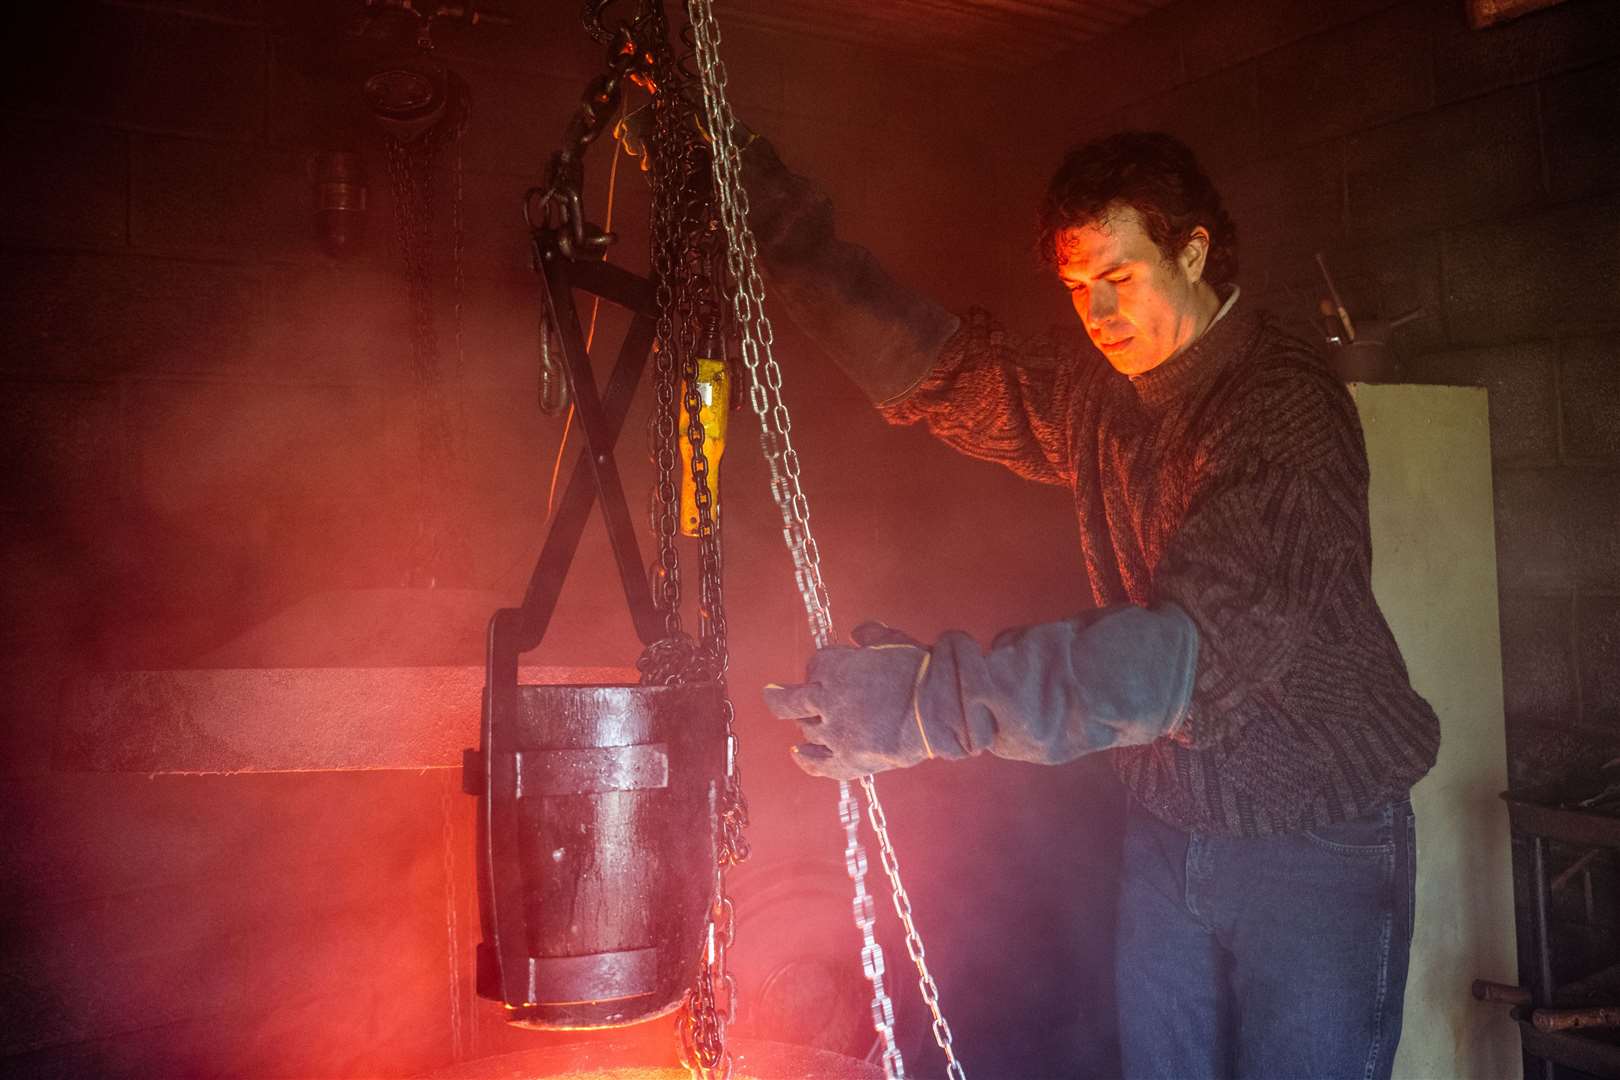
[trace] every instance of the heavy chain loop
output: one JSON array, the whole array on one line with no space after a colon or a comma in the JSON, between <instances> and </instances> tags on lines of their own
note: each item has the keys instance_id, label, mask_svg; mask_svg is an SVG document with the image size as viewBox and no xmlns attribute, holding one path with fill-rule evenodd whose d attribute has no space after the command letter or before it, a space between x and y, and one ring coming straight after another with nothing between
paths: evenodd
<instances>
[{"instance_id":1,"label":"heavy chain loop","mask_svg":"<svg viewBox=\"0 0 1620 1080\"><path fill-rule=\"evenodd\" d=\"M726 888L726 869L748 857L746 801L743 796L734 709L723 682L729 661L725 626L719 527L706 480L710 466L704 453L697 373L706 320L722 309L723 270L710 157L692 122L692 106L679 92L684 80L671 50L661 4L644 2L635 21L610 32L601 23L609 0L593 0L586 5L586 23L593 36L608 35L610 73L593 84L570 132L576 153L555 158L551 185L566 191L568 212L575 213L579 155L601 130L623 87L614 78L634 77L653 91L653 131L648 147L652 193L651 259L655 286L655 402L651 424L656 479L653 496L653 524L658 546L654 594L664 616L665 637L649 646L637 663L645 683L675 684L700 681L720 683L724 719L726 760L717 827L714 879L704 952L695 984L686 994L678 1028L683 1059L694 1075L711 1080L730 1078L733 1062L724 1040L736 1008L735 982L726 965L735 934L734 909ZM697 494L701 631L697 641L681 629L681 578L675 542L679 510L677 438L687 438ZM576 238L591 235L575 218L568 223Z\"/></svg>"},{"instance_id":2,"label":"heavy chain loop","mask_svg":"<svg viewBox=\"0 0 1620 1080\"><path fill-rule=\"evenodd\" d=\"M677 186L687 170L685 153L677 160L679 125L672 102L655 100L652 144L649 148L653 229L651 258L654 274L657 319L655 331L655 403L652 420L652 451L657 477L654 490L654 534L658 541L656 596L665 618L667 636L680 634L681 583L675 541L678 513L676 389L678 382L677 336L675 318L680 229Z\"/></svg>"},{"instance_id":3,"label":"heavy chain loop","mask_svg":"<svg viewBox=\"0 0 1620 1080\"><path fill-rule=\"evenodd\" d=\"M698 355L718 314L724 311L725 266L710 155L693 122L693 104L679 92L687 80L671 48L661 1L638 0L636 18L610 30L603 18L613 0L585 0L584 20L587 31L608 48L607 72L590 82L548 168L546 183L525 193L524 215L532 230L543 230L564 258L596 258L614 238L586 221L583 205L583 156L622 102L626 78L652 91L654 126L648 149L653 194L651 255L655 292L655 405L651 422L652 452L657 474L652 503L653 528L659 545L653 593L664 617L664 637L647 648L637 662L644 684L670 685L701 681L719 683L725 732L725 771L716 826L714 878L703 953L694 985L686 994L678 1027L683 1060L694 1075L709 1080L729 1078L733 1064L724 1039L736 1007L735 982L726 965L735 932L734 906L726 890L726 870L749 856L734 709L723 681L729 661L723 598L720 529L707 482L710 465L703 450L702 401L698 394ZM697 501L701 630L697 641L681 629L681 580L674 536L679 514L677 438L687 438ZM542 402L560 409L559 375L550 353L551 328L541 320Z\"/></svg>"},{"instance_id":4,"label":"heavy chain loop","mask_svg":"<svg viewBox=\"0 0 1620 1080\"><path fill-rule=\"evenodd\" d=\"M772 353L773 329L763 309L764 287L758 268L757 245L747 222L748 200L742 185L740 155L732 135L735 121L726 94L727 74L718 54L720 35L709 0L688 0L708 129L712 136L717 190L727 239L729 271L737 284L734 299L742 356L750 375L750 403L760 420L762 442L771 475L771 493L783 517L783 530L815 645L822 648L833 641L830 600L821 574L819 552L810 528L808 503L802 491L800 463L791 442L791 421L781 394L781 371ZM875 939L871 898L865 887L867 860L858 835L860 809L848 784L840 781L839 812L846 834L846 867L854 887L854 917L863 940L862 967L873 987L872 1020L882 1045L882 1061L886 1076L903 1077L903 1064L893 1038L894 1014L884 986L882 952ZM932 1034L945 1056L951 1080L964 1080L963 1068L955 1056L951 1032L939 1005L937 984L927 966L925 948L915 925L873 779L868 775L859 781L868 804L870 823L879 840L882 861L906 935L907 948L919 974L919 986L933 1019Z\"/></svg>"}]
</instances>

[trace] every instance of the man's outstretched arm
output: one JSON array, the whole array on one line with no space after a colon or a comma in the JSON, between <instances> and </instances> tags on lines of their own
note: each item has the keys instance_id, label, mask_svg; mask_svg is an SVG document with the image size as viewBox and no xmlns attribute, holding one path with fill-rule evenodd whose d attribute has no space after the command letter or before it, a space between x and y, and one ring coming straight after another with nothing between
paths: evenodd
<instances>
[{"instance_id":1,"label":"man's outstretched arm","mask_svg":"<svg viewBox=\"0 0 1620 1080\"><path fill-rule=\"evenodd\" d=\"M826 351L893 423L924 422L935 435L964 454L999 463L1032 480L1065 485L1072 475L1071 402L1076 382L1074 356L1060 354L1052 345L1025 343L1009 337L985 312L974 309L963 319L888 274L868 249L837 236L832 203L811 181L787 169L768 140L755 137L744 153L744 180L750 199L750 222L770 281L772 301L778 301L806 336Z\"/></svg>"},{"instance_id":2,"label":"man's outstretched arm","mask_svg":"<svg viewBox=\"0 0 1620 1080\"><path fill-rule=\"evenodd\" d=\"M1151 609L1125 605L1000 634L987 650L963 632L948 632L931 648L881 624L866 624L854 631L855 646L822 648L811 660L804 684L766 687L765 702L778 717L799 721L806 741L794 749L801 767L812 774L842 779L913 765L932 758L955 759L983 753L1037 763L1057 763L1116 746L1139 745L1178 731L1190 709L1199 645L1195 624L1179 607L1169 604Z\"/></svg>"}]
</instances>

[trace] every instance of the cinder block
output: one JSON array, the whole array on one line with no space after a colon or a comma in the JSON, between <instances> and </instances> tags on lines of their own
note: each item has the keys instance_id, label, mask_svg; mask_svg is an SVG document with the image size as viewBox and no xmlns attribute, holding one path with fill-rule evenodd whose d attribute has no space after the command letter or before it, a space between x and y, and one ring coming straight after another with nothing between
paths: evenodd
<instances>
[{"instance_id":1,"label":"cinder block","mask_svg":"<svg viewBox=\"0 0 1620 1080\"><path fill-rule=\"evenodd\" d=\"M117 520L115 507L110 505L99 519L74 517L66 512L0 512L0 571L7 585L0 595L0 647L9 659L10 670L4 675L6 700L0 713L0 773L19 774L45 772L49 757L41 758L40 726L27 712L37 706L37 715L49 715L59 704L60 680L52 681L64 657L81 657L87 652L87 618L98 602L105 602L105 578L95 572L94 554L108 545L107 534Z\"/></svg>"},{"instance_id":2,"label":"cinder block","mask_svg":"<svg viewBox=\"0 0 1620 1080\"><path fill-rule=\"evenodd\" d=\"M1564 205L1545 211L1447 231L1443 241L1446 325L1451 340L1460 343L1485 343L1607 325L1620 318L1620 292L1613 284L1620 276L1620 248L1596 240L1620 222L1620 199L1608 198Z\"/></svg>"},{"instance_id":3,"label":"cinder block","mask_svg":"<svg viewBox=\"0 0 1620 1080\"><path fill-rule=\"evenodd\" d=\"M1620 63L1611 63L1543 82L1540 87L1542 118L1551 191L1555 198L1572 198L1615 190L1620 184L1620 111L1614 104L1620 101Z\"/></svg>"},{"instance_id":4,"label":"cinder block","mask_svg":"<svg viewBox=\"0 0 1620 1080\"><path fill-rule=\"evenodd\" d=\"M544 180L544 169L552 154L560 147L565 128L578 108L582 86L572 79L559 79L543 73L516 70L494 65L462 61L455 68L468 83L472 102L462 146L467 168L533 177L536 184ZM605 135L587 151L586 166L588 173L605 168L609 145Z\"/></svg>"},{"instance_id":5,"label":"cinder block","mask_svg":"<svg viewBox=\"0 0 1620 1080\"><path fill-rule=\"evenodd\" d=\"M322 257L314 231L313 187L305 156L291 151L134 134L131 138L130 235L134 247L151 251L246 259L311 260Z\"/></svg>"},{"instance_id":6,"label":"cinder block","mask_svg":"<svg viewBox=\"0 0 1620 1080\"><path fill-rule=\"evenodd\" d=\"M398 461L398 444L392 440L383 403L376 391L354 387L142 380L131 384L129 391L139 469L137 487L142 502L171 517L190 518L215 528L267 515L279 505L294 506L354 498L402 488L412 475L409 462Z\"/></svg>"},{"instance_id":7,"label":"cinder block","mask_svg":"<svg viewBox=\"0 0 1620 1080\"><path fill-rule=\"evenodd\" d=\"M1216 0L1204 3L1179 5L1176 14L1185 53L1188 78L1195 78L1227 65L1247 60L1312 34L1349 23L1391 6L1393 0Z\"/></svg>"},{"instance_id":8,"label":"cinder block","mask_svg":"<svg viewBox=\"0 0 1620 1080\"><path fill-rule=\"evenodd\" d=\"M15 165L0 172L0 238L47 246L114 247L125 243L127 232L127 151L125 134L104 128L11 118L0 129L5 158Z\"/></svg>"},{"instance_id":9,"label":"cinder block","mask_svg":"<svg viewBox=\"0 0 1620 1080\"><path fill-rule=\"evenodd\" d=\"M1205 171L1213 176L1237 169L1266 155L1266 148L1259 135L1257 68L1254 64L1244 63L1178 86L1165 93L1125 107L1122 126L1144 130L1163 130L1179 137L1193 149Z\"/></svg>"},{"instance_id":10,"label":"cinder block","mask_svg":"<svg viewBox=\"0 0 1620 1080\"><path fill-rule=\"evenodd\" d=\"M726 11L717 12L723 35L718 52L727 72L727 95L736 115L746 123L761 111L778 112L783 109L788 91L787 72L792 65L783 61L806 43L792 35L776 32L726 19Z\"/></svg>"},{"instance_id":11,"label":"cinder block","mask_svg":"<svg viewBox=\"0 0 1620 1080\"><path fill-rule=\"evenodd\" d=\"M139 489L131 517L137 524L129 540L136 574L117 588L128 597L117 618L143 605L153 608L156 628L141 641L171 654L182 648L199 651L215 645L238 624L231 621L319 589L375 587L400 584L409 565L408 550L416 535L416 477L423 476L436 495L446 485L426 473L413 431L396 429L378 392L369 389L258 384L139 381L130 386L131 411L140 419L135 431ZM168 662L187 662L184 653Z\"/></svg>"},{"instance_id":12,"label":"cinder block","mask_svg":"<svg viewBox=\"0 0 1620 1080\"><path fill-rule=\"evenodd\" d=\"M463 157L459 192L454 149L449 147L435 162L430 174L430 219L426 239L432 274L439 292L448 297L454 270L456 203L460 200L463 273L473 279L511 278L529 274L529 232L523 218L523 194L540 179L514 172L492 173L476 169ZM403 281L405 267L399 241L398 200L394 177L382 144L366 144L361 153L368 193L363 237L356 250L341 260L329 260L320 250L314 220L313 183L306 178L289 182L287 202L294 205L281 216L291 222L285 239L286 259L317 259L339 270L396 275ZM614 231L629 227L630 242L610 249L609 260L644 258L647 186L635 160L621 159L614 203ZM588 160L583 203L588 220L603 224L614 145L606 139L597 145L602 155Z\"/></svg>"},{"instance_id":13,"label":"cinder block","mask_svg":"<svg viewBox=\"0 0 1620 1080\"><path fill-rule=\"evenodd\" d=\"M1573 728L1560 724L1510 723L1507 728L1509 785L1514 790L1570 790L1576 785L1593 781L1601 765L1620 754L1620 740L1611 735L1585 728Z\"/></svg>"},{"instance_id":14,"label":"cinder block","mask_svg":"<svg viewBox=\"0 0 1620 1080\"><path fill-rule=\"evenodd\" d=\"M1569 523L1577 584L1585 588L1611 593L1620 593L1620 485L1615 485L1613 472L1597 470L1568 470L1569 481L1564 512Z\"/></svg>"},{"instance_id":15,"label":"cinder block","mask_svg":"<svg viewBox=\"0 0 1620 1080\"><path fill-rule=\"evenodd\" d=\"M1387 237L1364 244L1328 250L1325 254L1337 286L1360 332L1374 332L1377 320L1386 323L1415 310L1420 312L1418 317L1389 335L1398 357L1445 348L1438 236L1419 233ZM1286 280L1305 296L1313 313L1317 311L1316 302L1326 294L1319 267L1302 253L1287 267L1293 275Z\"/></svg>"},{"instance_id":16,"label":"cinder block","mask_svg":"<svg viewBox=\"0 0 1620 1080\"><path fill-rule=\"evenodd\" d=\"M1283 332L1310 343L1318 350L1325 353L1327 348L1311 297L1295 288L1264 291L1245 283L1243 302L1270 313Z\"/></svg>"},{"instance_id":17,"label":"cinder block","mask_svg":"<svg viewBox=\"0 0 1620 1080\"><path fill-rule=\"evenodd\" d=\"M532 276L476 283L469 291L463 306L467 380L469 385L497 387L507 399L516 397L531 406L537 398L538 329L541 286L538 278ZM627 320L613 304L602 302L593 354L598 360L599 381L605 379L610 357L617 357ZM583 324L589 326L591 304L578 296Z\"/></svg>"},{"instance_id":18,"label":"cinder block","mask_svg":"<svg viewBox=\"0 0 1620 1080\"><path fill-rule=\"evenodd\" d=\"M1312 255L1319 250L1335 250L1344 243L1342 158L1340 143L1333 141L1246 165L1214 180L1237 227L1241 280L1269 289L1300 279L1302 272L1316 273Z\"/></svg>"},{"instance_id":19,"label":"cinder block","mask_svg":"<svg viewBox=\"0 0 1620 1080\"><path fill-rule=\"evenodd\" d=\"M1568 338L1562 344L1561 393L1564 423L1565 453L1570 459L1606 463L1620 462L1620 336Z\"/></svg>"},{"instance_id":20,"label":"cinder block","mask_svg":"<svg viewBox=\"0 0 1620 1080\"><path fill-rule=\"evenodd\" d=\"M1507 85L1531 80L1620 54L1620 8L1608 0L1570 0L1479 32L1469 28L1461 6L1448 0L1431 0L1427 5L1433 26L1433 67L1438 101L1454 101Z\"/></svg>"},{"instance_id":21,"label":"cinder block","mask_svg":"<svg viewBox=\"0 0 1620 1080\"><path fill-rule=\"evenodd\" d=\"M530 234L522 215L523 194L536 182L511 173L493 174L463 169L461 184L463 272L486 278L532 279ZM620 158L615 185L612 228L628 240L608 251L610 260L617 263L626 257L645 259L648 187L635 159ZM454 203L457 197L454 167L440 169L434 179L433 272L448 294L454 271ZM588 220L600 226L606 221L608 180L612 170L613 142L606 140L598 144L601 156L591 161L583 203ZM371 224L377 228L376 244L394 236L394 191L388 190L386 205L378 205ZM395 254L393 267L400 266Z\"/></svg>"},{"instance_id":22,"label":"cinder block","mask_svg":"<svg viewBox=\"0 0 1620 1080\"><path fill-rule=\"evenodd\" d=\"M1503 591L1500 602L1504 702L1509 724L1566 721L1576 717L1576 681L1573 648L1573 604L1571 595L1547 595Z\"/></svg>"},{"instance_id":23,"label":"cinder block","mask_svg":"<svg viewBox=\"0 0 1620 1080\"><path fill-rule=\"evenodd\" d=\"M155 0L148 0L148 6L157 7L177 14L198 16L250 26L261 26L266 22L265 0ZM298 8L300 3L274 5L279 8Z\"/></svg>"},{"instance_id":24,"label":"cinder block","mask_svg":"<svg viewBox=\"0 0 1620 1080\"><path fill-rule=\"evenodd\" d=\"M1557 354L1552 342L1530 342L1518 345L1421 355L1407 362L1402 371L1408 381L1485 387L1488 391L1493 464L1497 465L1553 465L1559 459L1554 369Z\"/></svg>"},{"instance_id":25,"label":"cinder block","mask_svg":"<svg viewBox=\"0 0 1620 1080\"><path fill-rule=\"evenodd\" d=\"M95 378L131 371L187 371L229 369L251 355L243 345L260 316L260 279L254 270L234 266L132 256L30 255L0 252L0 276L9 286L0 292L0 319L10 330L0 350L0 368L36 376Z\"/></svg>"},{"instance_id":26,"label":"cinder block","mask_svg":"<svg viewBox=\"0 0 1620 1080\"><path fill-rule=\"evenodd\" d=\"M472 838L459 812L448 841L446 776L369 772L246 777L63 777L4 785L6 804L15 810L0 853L14 930L1 956L6 1014L27 1020L7 1026L1 1046L21 1075L162 1075L267 1071L282 1075L408 1075L446 1063L452 1043L444 994L464 944L446 922L446 844L470 845Z\"/></svg>"},{"instance_id":27,"label":"cinder block","mask_svg":"<svg viewBox=\"0 0 1620 1080\"><path fill-rule=\"evenodd\" d=\"M1540 145L1534 90L1516 88L1425 113L1351 136L1346 145L1346 184L1349 224L1353 233L1370 236L1430 229L1496 215L1535 201L1542 195Z\"/></svg>"},{"instance_id":28,"label":"cinder block","mask_svg":"<svg viewBox=\"0 0 1620 1080\"><path fill-rule=\"evenodd\" d=\"M403 385L410 381L410 325L407 284L403 273L331 264L323 265L271 267L265 271L266 299L264 318L244 343L254 360L254 370L276 378L342 384L397 382Z\"/></svg>"},{"instance_id":29,"label":"cinder block","mask_svg":"<svg viewBox=\"0 0 1620 1080\"><path fill-rule=\"evenodd\" d=\"M1507 469L1496 472L1494 490L1499 585L1502 591L1555 590L1571 588L1576 575L1567 476L1561 469Z\"/></svg>"},{"instance_id":30,"label":"cinder block","mask_svg":"<svg viewBox=\"0 0 1620 1080\"><path fill-rule=\"evenodd\" d=\"M326 35L312 40L311 36L274 36L269 40L268 93L269 104L267 137L271 144L324 149L358 149L365 140L380 141L380 132L365 109L362 79L355 61L339 52L345 47L358 51L362 47L345 36L341 25L334 25ZM331 10L333 24L340 22L336 8Z\"/></svg>"},{"instance_id":31,"label":"cinder block","mask_svg":"<svg viewBox=\"0 0 1620 1080\"><path fill-rule=\"evenodd\" d=\"M1620 722L1620 595L1592 596L1582 594L1577 605L1577 642L1581 689L1582 719L1586 722L1611 728Z\"/></svg>"},{"instance_id":32,"label":"cinder block","mask_svg":"<svg viewBox=\"0 0 1620 1080\"><path fill-rule=\"evenodd\" d=\"M0 512L47 514L52 518L110 517L121 497L122 431L117 387L107 383L8 381L0 383L0 459L8 463L0 482Z\"/></svg>"},{"instance_id":33,"label":"cinder block","mask_svg":"<svg viewBox=\"0 0 1620 1080\"><path fill-rule=\"evenodd\" d=\"M244 141L262 134L265 108L265 46L263 30L213 19L193 18L152 9L108 5L62 4L22 9L10 28L6 96L30 111L52 114L69 112L124 126Z\"/></svg>"},{"instance_id":34,"label":"cinder block","mask_svg":"<svg viewBox=\"0 0 1620 1080\"><path fill-rule=\"evenodd\" d=\"M1183 50L1174 15L1163 9L1138 19L1125 27L1072 48L1024 79L1021 89L1028 97L1022 110L1028 121L1052 130L1083 132L1090 130L1092 120L1167 91L1185 81Z\"/></svg>"},{"instance_id":35,"label":"cinder block","mask_svg":"<svg viewBox=\"0 0 1620 1080\"><path fill-rule=\"evenodd\" d=\"M587 34L580 20L580 4L527 3L498 8L514 16L511 25L484 24L473 26L447 20L434 29L435 47L455 69L461 59L472 59L579 83L582 90L585 82L606 70L606 49ZM728 58L742 47L723 48L723 58ZM726 45L730 44L733 31L725 27ZM489 107L502 107L490 100Z\"/></svg>"},{"instance_id":36,"label":"cinder block","mask_svg":"<svg viewBox=\"0 0 1620 1080\"><path fill-rule=\"evenodd\" d=\"M1267 54L1259 60L1260 108L1266 142L1278 148L1311 143L1402 117L1428 107L1432 101L1428 75L1428 29L1419 10L1403 6L1338 29L1316 35Z\"/></svg>"},{"instance_id":37,"label":"cinder block","mask_svg":"<svg viewBox=\"0 0 1620 1080\"><path fill-rule=\"evenodd\" d=\"M127 87L132 67L124 33L141 20L139 15L123 12L108 14L101 4L81 2L17 6L8 13L8 32L1 46L5 62L0 64L0 96L14 112L53 115L89 111L109 94L101 82L110 81Z\"/></svg>"}]
</instances>

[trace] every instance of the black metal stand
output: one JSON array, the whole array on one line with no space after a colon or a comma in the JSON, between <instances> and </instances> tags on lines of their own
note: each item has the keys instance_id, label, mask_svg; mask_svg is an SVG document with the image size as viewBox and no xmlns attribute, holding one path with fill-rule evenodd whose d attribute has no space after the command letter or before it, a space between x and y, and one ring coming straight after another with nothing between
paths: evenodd
<instances>
[{"instance_id":1,"label":"black metal stand","mask_svg":"<svg viewBox=\"0 0 1620 1080\"><path fill-rule=\"evenodd\" d=\"M1620 817L1554 806L1506 793L1513 829L1532 838L1532 914L1535 966L1530 982L1530 1012L1516 1010L1525 1051L1541 1060L1543 1080L1552 1080L1555 1064L1565 1065L1596 1076L1620 1078L1620 1043L1612 1029L1604 1031L1544 1031L1534 1021L1534 1011L1553 1008L1562 988L1555 983L1549 940L1550 889L1547 866L1547 850L1550 839L1583 846L1620 848Z\"/></svg>"}]
</instances>

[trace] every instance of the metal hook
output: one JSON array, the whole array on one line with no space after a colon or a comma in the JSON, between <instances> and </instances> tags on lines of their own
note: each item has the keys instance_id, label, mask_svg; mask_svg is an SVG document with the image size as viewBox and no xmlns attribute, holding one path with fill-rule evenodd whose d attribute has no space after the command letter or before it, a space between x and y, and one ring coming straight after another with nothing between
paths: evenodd
<instances>
[{"instance_id":1,"label":"metal hook","mask_svg":"<svg viewBox=\"0 0 1620 1080\"><path fill-rule=\"evenodd\" d=\"M538 405L543 415L552 416L560 414L570 404L569 388L565 375L553 357L550 345L554 330L549 316L542 311L539 326L540 353Z\"/></svg>"}]
</instances>

